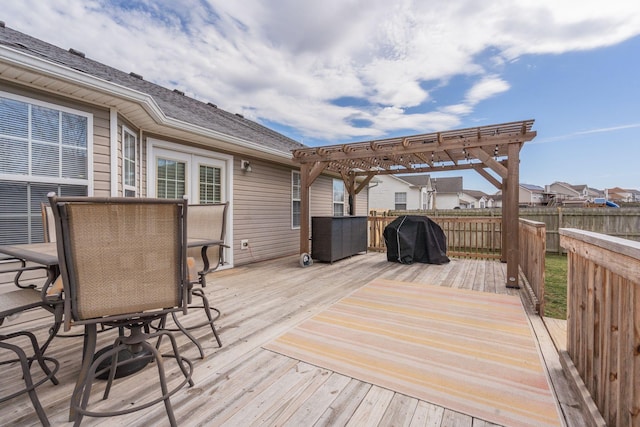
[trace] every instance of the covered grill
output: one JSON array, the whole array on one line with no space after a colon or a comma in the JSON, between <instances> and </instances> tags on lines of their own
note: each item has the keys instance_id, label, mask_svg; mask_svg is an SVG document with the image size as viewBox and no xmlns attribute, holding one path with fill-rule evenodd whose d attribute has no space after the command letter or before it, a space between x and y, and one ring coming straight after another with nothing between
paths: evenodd
<instances>
[{"instance_id":1,"label":"covered grill","mask_svg":"<svg viewBox=\"0 0 640 427\"><path fill-rule=\"evenodd\" d=\"M426 216L406 215L397 218L385 228L383 234L387 250L387 260L407 264L415 262L434 264L448 263L449 259L446 255L446 237L441 227Z\"/></svg>"}]
</instances>

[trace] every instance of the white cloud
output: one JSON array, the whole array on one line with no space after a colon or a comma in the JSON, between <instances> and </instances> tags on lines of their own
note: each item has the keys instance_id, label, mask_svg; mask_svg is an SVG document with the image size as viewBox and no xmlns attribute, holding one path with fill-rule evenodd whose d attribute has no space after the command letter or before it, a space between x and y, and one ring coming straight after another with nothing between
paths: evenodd
<instances>
[{"instance_id":1,"label":"white cloud","mask_svg":"<svg viewBox=\"0 0 640 427\"><path fill-rule=\"evenodd\" d=\"M468 92L466 96L466 100L469 105L473 106L484 100L506 91L510 88L509 84L501 78L494 76L487 76L475 84Z\"/></svg>"},{"instance_id":2,"label":"white cloud","mask_svg":"<svg viewBox=\"0 0 640 427\"><path fill-rule=\"evenodd\" d=\"M208 0L170 1L150 2L142 0L125 2L60 0L1 0L6 25L64 48L74 47L85 52L87 56L126 71L134 71L163 86L174 87L233 112L243 111L250 117L278 122L297 129L303 137L335 141L356 138L381 137L394 131L421 132L451 128L470 115L481 102L509 90L511 84L499 73L509 63L526 54L559 53L615 44L640 33L640 6L634 2L608 2L604 8L601 1L510 0L434 0L427 2L416 0L325 0L321 2L303 2L296 0ZM471 87L457 99L443 102L429 92L435 87L445 88L454 76L465 76ZM363 100L359 106L341 107L331 101L346 97ZM355 127L352 118L371 121L371 128Z\"/></svg>"}]
</instances>

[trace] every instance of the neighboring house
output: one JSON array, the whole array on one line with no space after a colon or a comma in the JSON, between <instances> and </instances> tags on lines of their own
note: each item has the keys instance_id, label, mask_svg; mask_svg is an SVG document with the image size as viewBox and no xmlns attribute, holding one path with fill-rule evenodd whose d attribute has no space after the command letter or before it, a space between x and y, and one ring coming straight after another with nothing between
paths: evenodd
<instances>
[{"instance_id":1,"label":"neighboring house","mask_svg":"<svg viewBox=\"0 0 640 427\"><path fill-rule=\"evenodd\" d=\"M545 190L544 188L536 185L526 184L519 184L519 204L522 206L539 206L543 205L545 198L544 196Z\"/></svg>"},{"instance_id":2,"label":"neighboring house","mask_svg":"<svg viewBox=\"0 0 640 427\"><path fill-rule=\"evenodd\" d=\"M555 195L555 199L558 203L564 200L570 200L581 199L582 193L571 185L565 182L556 181L548 186L547 192Z\"/></svg>"},{"instance_id":3,"label":"neighboring house","mask_svg":"<svg viewBox=\"0 0 640 427\"><path fill-rule=\"evenodd\" d=\"M421 210L431 209L433 204L433 193L431 189L431 179L429 175L421 174L412 176L392 175L378 175L369 186L369 205L371 210L381 211L394 210Z\"/></svg>"},{"instance_id":4,"label":"neighboring house","mask_svg":"<svg viewBox=\"0 0 640 427\"><path fill-rule=\"evenodd\" d=\"M481 191L473 190L463 189L462 194L460 198L460 207L464 209L471 209L478 208L482 209L495 207L495 202L493 196L487 194Z\"/></svg>"},{"instance_id":5,"label":"neighboring house","mask_svg":"<svg viewBox=\"0 0 640 427\"><path fill-rule=\"evenodd\" d=\"M369 202L371 210L424 210L461 208L462 177L433 178L427 174L416 174L414 175L379 175L369 188Z\"/></svg>"},{"instance_id":6,"label":"neighboring house","mask_svg":"<svg viewBox=\"0 0 640 427\"><path fill-rule=\"evenodd\" d=\"M491 195L491 199L493 200L493 207L496 208L502 208L502 194L499 192L495 193L497 194Z\"/></svg>"},{"instance_id":7,"label":"neighboring house","mask_svg":"<svg viewBox=\"0 0 640 427\"><path fill-rule=\"evenodd\" d=\"M519 184L519 206L539 206L546 205L548 192L542 187L530 184ZM500 190L496 194L491 196L493 207L502 207L502 196Z\"/></svg>"},{"instance_id":8,"label":"neighboring house","mask_svg":"<svg viewBox=\"0 0 640 427\"><path fill-rule=\"evenodd\" d=\"M615 188L606 189L604 190L606 199L615 202L640 202L640 191L632 189L623 189L619 187L613 187Z\"/></svg>"},{"instance_id":9,"label":"neighboring house","mask_svg":"<svg viewBox=\"0 0 640 427\"><path fill-rule=\"evenodd\" d=\"M461 207L461 198L463 191L463 177L445 177L443 178L432 178L432 186L436 196L436 203L434 207L436 209L452 209Z\"/></svg>"},{"instance_id":10,"label":"neighboring house","mask_svg":"<svg viewBox=\"0 0 640 427\"><path fill-rule=\"evenodd\" d=\"M605 197L604 192L600 190L591 188L587 185L572 185L568 183L557 181L547 186L546 192L554 196L555 202L562 203L567 201L579 202L577 203L591 201L596 198Z\"/></svg>"},{"instance_id":11,"label":"neighboring house","mask_svg":"<svg viewBox=\"0 0 640 427\"><path fill-rule=\"evenodd\" d=\"M193 99L177 89L171 90L146 81L140 75L120 71L90 59L80 52L62 49L6 27L0 22L0 184L0 244L42 242L41 204L50 190L62 195L79 195L177 198L187 195L190 203L230 202L226 234L231 249L225 259L235 265L297 253L300 240L300 175L290 151L304 145L240 115L227 112L212 104ZM329 175L321 175L310 189L310 215L346 214L349 210L342 180ZM357 196L358 215L367 214L367 194L365 190ZM248 239L250 251L239 248L241 239Z\"/></svg>"},{"instance_id":12,"label":"neighboring house","mask_svg":"<svg viewBox=\"0 0 640 427\"><path fill-rule=\"evenodd\" d=\"M590 186L584 185L574 185L573 188L578 191L583 199L591 201L596 198L604 197L604 192L600 190L593 188L588 187Z\"/></svg>"}]
</instances>

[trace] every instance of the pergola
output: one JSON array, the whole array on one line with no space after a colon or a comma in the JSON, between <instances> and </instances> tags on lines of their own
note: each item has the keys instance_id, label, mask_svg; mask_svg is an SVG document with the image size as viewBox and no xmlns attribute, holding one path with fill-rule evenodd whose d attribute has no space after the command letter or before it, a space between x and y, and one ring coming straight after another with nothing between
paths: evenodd
<instances>
[{"instance_id":1,"label":"pergola","mask_svg":"<svg viewBox=\"0 0 640 427\"><path fill-rule=\"evenodd\" d=\"M518 287L519 239L518 211L519 197L519 153L524 143L535 138L536 132L532 130L534 119L470 128L376 140L293 150L293 160L301 165L301 208L300 253L308 253L310 229L309 188L324 171L341 175L350 198L351 214L355 213L356 195L365 188L376 175L391 174L430 173L455 170L475 170L503 193L502 210L503 229L502 260L507 262L507 287Z\"/></svg>"}]
</instances>

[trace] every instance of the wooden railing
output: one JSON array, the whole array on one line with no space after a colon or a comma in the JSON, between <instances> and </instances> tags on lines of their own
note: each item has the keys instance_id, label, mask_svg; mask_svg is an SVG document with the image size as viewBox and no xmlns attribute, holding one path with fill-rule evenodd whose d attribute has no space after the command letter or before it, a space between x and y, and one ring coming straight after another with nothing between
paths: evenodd
<instances>
[{"instance_id":1,"label":"wooden railing","mask_svg":"<svg viewBox=\"0 0 640 427\"><path fill-rule=\"evenodd\" d=\"M520 218L519 223L520 248L519 265L521 270L525 277L527 290L532 304L541 317L544 315L545 281L545 263L546 241L546 228L544 223Z\"/></svg>"},{"instance_id":2,"label":"wooden railing","mask_svg":"<svg viewBox=\"0 0 640 427\"><path fill-rule=\"evenodd\" d=\"M567 330L567 351L561 358L566 370L574 377L577 389L586 388L607 425L612 426L640 426L640 243L628 240L575 229L560 229L560 244L568 251Z\"/></svg>"},{"instance_id":3,"label":"wooden railing","mask_svg":"<svg viewBox=\"0 0 640 427\"><path fill-rule=\"evenodd\" d=\"M497 217L431 217L443 230L447 239L447 254L455 257L485 259L499 259L501 251L501 218ZM369 232L368 249L374 251L386 251L383 235L384 228L398 217L386 216L368 216Z\"/></svg>"}]
</instances>

